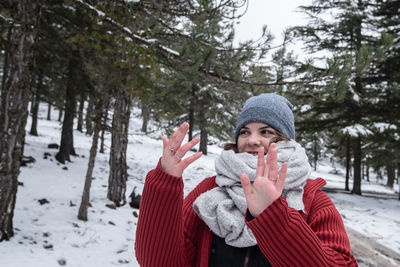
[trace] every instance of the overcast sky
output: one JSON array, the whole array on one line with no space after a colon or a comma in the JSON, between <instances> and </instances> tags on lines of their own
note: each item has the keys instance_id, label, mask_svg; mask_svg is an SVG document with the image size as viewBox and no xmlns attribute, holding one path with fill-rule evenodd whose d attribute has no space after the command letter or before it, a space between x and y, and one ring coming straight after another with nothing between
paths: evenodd
<instances>
[{"instance_id":1,"label":"overcast sky","mask_svg":"<svg viewBox=\"0 0 400 267\"><path fill-rule=\"evenodd\" d=\"M300 25L305 24L304 15L296 12L296 8L301 5L307 5L311 3L311 0L249 0L249 5L246 14L241 18L240 23L236 27L236 39L239 40L257 39L261 34L263 25L267 25L269 30L276 38L274 44L278 44L280 40L282 40L281 36L284 29L289 26Z\"/></svg>"}]
</instances>

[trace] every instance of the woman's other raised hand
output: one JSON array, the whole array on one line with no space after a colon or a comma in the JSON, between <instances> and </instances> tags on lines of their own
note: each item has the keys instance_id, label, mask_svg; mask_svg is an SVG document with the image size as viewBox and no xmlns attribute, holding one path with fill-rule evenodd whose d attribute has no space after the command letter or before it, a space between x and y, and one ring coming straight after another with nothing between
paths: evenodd
<instances>
[{"instance_id":1,"label":"woman's other raised hand","mask_svg":"<svg viewBox=\"0 0 400 267\"><path fill-rule=\"evenodd\" d=\"M163 143L163 154L161 160L161 165L164 171L171 175L178 177L182 176L183 172L189 165L202 156L202 152L198 152L184 159L183 158L187 152L191 149L200 141L199 137L194 138L189 142L183 145L181 145L187 133L189 128L189 123L185 122L180 125L180 127L168 138L164 136L162 137Z\"/></svg>"}]
</instances>

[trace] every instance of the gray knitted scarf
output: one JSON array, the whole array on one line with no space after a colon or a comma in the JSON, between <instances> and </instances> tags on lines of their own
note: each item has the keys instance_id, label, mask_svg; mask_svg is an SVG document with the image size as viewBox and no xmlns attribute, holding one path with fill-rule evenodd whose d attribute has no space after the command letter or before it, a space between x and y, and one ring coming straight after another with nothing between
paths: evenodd
<instances>
[{"instance_id":1,"label":"gray knitted scarf","mask_svg":"<svg viewBox=\"0 0 400 267\"><path fill-rule=\"evenodd\" d=\"M257 156L246 153L236 153L232 150L223 151L214 164L217 173L216 180L218 187L212 189L204 193L197 197L193 204L193 208L200 218L206 223L213 233L220 237L225 238L225 242L229 245L236 247L247 247L257 245L256 240L252 232L245 224L244 216L247 206L245 196L240 181L240 174L245 173L249 176L250 181L254 181L257 167ZM303 189L311 170L305 151L299 144L292 140L290 141L281 141L276 144L279 170L283 162L288 162L288 170L284 188L282 194L285 198L289 206L297 210L304 210L303 197Z\"/></svg>"}]
</instances>

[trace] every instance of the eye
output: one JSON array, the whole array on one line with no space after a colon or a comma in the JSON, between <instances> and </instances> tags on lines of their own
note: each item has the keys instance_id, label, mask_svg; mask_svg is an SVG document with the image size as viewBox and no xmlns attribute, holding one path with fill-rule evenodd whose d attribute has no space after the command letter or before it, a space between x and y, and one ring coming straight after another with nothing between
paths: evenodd
<instances>
[{"instance_id":1,"label":"eye","mask_svg":"<svg viewBox=\"0 0 400 267\"><path fill-rule=\"evenodd\" d=\"M269 129L262 129L260 132L261 134L266 135L275 135L276 134L273 130Z\"/></svg>"},{"instance_id":2,"label":"eye","mask_svg":"<svg viewBox=\"0 0 400 267\"><path fill-rule=\"evenodd\" d=\"M244 129L243 129L239 131L239 135L242 135L247 134L250 132L248 130Z\"/></svg>"}]
</instances>

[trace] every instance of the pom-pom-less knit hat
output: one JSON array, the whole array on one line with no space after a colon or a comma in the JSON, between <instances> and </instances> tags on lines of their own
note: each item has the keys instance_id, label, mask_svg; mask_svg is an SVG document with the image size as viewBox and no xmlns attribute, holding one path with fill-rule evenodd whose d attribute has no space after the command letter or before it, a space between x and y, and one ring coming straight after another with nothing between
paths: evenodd
<instances>
[{"instance_id":1,"label":"pom-pom-less knit hat","mask_svg":"<svg viewBox=\"0 0 400 267\"><path fill-rule=\"evenodd\" d=\"M239 132L242 127L251 122L261 122L267 124L287 137L294 140L295 136L294 118L292 110L292 105L285 97L272 93L266 93L260 95L251 97L246 101L240 114L237 120L235 131L235 142L237 143Z\"/></svg>"}]
</instances>

